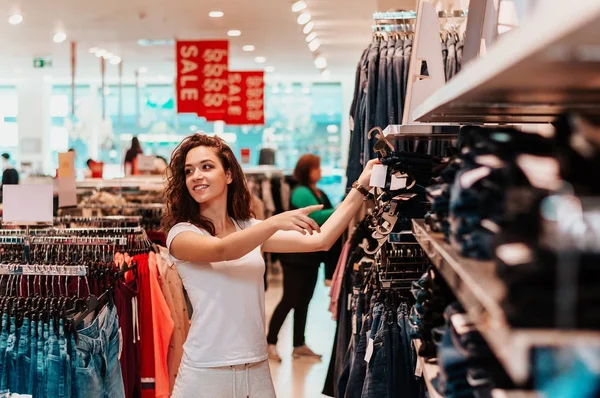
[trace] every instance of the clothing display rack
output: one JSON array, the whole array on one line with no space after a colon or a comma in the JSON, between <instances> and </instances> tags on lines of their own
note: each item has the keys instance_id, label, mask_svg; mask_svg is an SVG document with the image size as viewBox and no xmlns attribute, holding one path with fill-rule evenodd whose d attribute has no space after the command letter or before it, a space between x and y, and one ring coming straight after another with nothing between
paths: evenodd
<instances>
[{"instance_id":1,"label":"clothing display rack","mask_svg":"<svg viewBox=\"0 0 600 398\"><path fill-rule=\"evenodd\" d=\"M19 344L0 346L0 389L16 394L29 394L36 398L58 396L58 391L69 391L68 396L83 397L101 396L108 391L111 396L132 398L143 394L168 396L172 390L190 320L185 303L184 293L178 273L169 267L168 251L150 243L143 228L139 226L140 217L65 217L55 218L56 227L0 230L0 240L3 249L0 253L0 310L2 335ZM154 335L165 344L156 348ZM88 377L93 377L101 383L89 384ZM159 275L166 284L159 286ZM61 227L76 223L76 228ZM80 227L90 222L92 227ZM141 381L157 380L151 383Z\"/></svg>"},{"instance_id":2,"label":"clothing display rack","mask_svg":"<svg viewBox=\"0 0 600 398\"><path fill-rule=\"evenodd\" d=\"M594 214L600 206L597 170L600 165L599 127L600 71L594 60L573 55L579 50L600 45L600 2L585 0L557 15L555 2L538 6L524 25L502 35L489 35L497 27L480 7L491 2L471 1L473 12L449 14L468 18L464 42L465 52L486 43L485 58L470 57L449 80L447 64L439 54L439 15L430 3L420 1L418 13L374 13L378 40L396 37L387 32L406 31L415 19L407 93L398 96L405 109L402 123L391 123L395 108L379 108L380 97L392 98L386 86L368 82L369 71L385 77L385 70L369 67L369 55L366 51L357 70L357 89L350 115L354 118L348 174L350 182L365 160L359 153L378 158L387 168L385 186L375 191L375 206L354 232L339 263L338 284L332 287L332 311L338 322L336 340L324 393L336 397L404 396L423 397L424 391L410 389L401 362L432 396L523 397L556 396L593 398L600 394L596 359L600 352L600 322L595 316L598 296L595 289L600 248ZM375 324L377 300L366 303L359 295L375 287L396 287L400 290L409 285L411 307L405 326L415 353L414 362L397 357L398 331ZM397 140L437 141L444 136L450 149L442 164L423 166L423 159L414 159L416 147L397 146ZM399 250L392 242L409 237L429 266L421 278L406 271L407 243ZM422 206L409 208L408 192L389 192L393 178L431 170L413 185L413 195ZM553 136L537 135L543 129L502 126L473 126L484 123L552 123ZM353 290L353 283L367 275L365 267L378 274ZM384 267L391 253L402 257L392 261L396 268ZM557 55L558 48L571 48L574 52ZM389 118L388 126L368 123ZM383 382L381 368L391 376ZM367 313L367 323L355 322ZM362 104L368 92L372 103ZM365 338L360 328L370 331ZM398 384L405 386L399 396ZM583 384L596 386L588 391Z\"/></svg>"}]
</instances>

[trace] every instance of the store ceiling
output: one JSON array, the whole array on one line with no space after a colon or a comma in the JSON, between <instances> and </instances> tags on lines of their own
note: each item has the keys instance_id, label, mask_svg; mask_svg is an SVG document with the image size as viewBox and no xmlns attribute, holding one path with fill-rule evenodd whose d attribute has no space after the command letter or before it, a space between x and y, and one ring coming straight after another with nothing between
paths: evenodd
<instances>
[{"instance_id":1,"label":"store ceiling","mask_svg":"<svg viewBox=\"0 0 600 398\"><path fill-rule=\"evenodd\" d=\"M232 69L260 69L268 65L276 68L272 76L318 78L319 74L313 63L313 55L309 50L301 26L296 23L297 14L291 11L292 0L107 0L101 1L79 0L20 0L3 3L0 7L0 34L3 39L0 43L0 72L4 78L17 77L30 70L35 56L52 56L53 68L47 71L54 77L67 79L70 75L70 41L76 41L78 46L78 78L100 77L100 61L87 50L92 47L101 47L122 57L125 77L132 78L136 69L147 66L149 78L161 77L169 82L174 76L174 49L172 45L144 47L136 43L141 39L208 39L226 38L228 29L241 29L241 36L230 38L230 65ZM376 8L376 0L306 0L322 45L319 50L327 59L333 78L352 75L361 52L370 39L371 14ZM8 17L17 9L23 16L23 22L15 26L8 24ZM58 44L53 42L53 35L61 29L68 35L66 41ZM224 17L219 19L209 18L208 13L212 10L224 11ZM118 67L107 64L107 76L116 78ZM251 44L257 48L254 52L243 52L242 45ZM264 56L268 61L264 64L256 64L253 58L257 56Z\"/></svg>"}]
</instances>

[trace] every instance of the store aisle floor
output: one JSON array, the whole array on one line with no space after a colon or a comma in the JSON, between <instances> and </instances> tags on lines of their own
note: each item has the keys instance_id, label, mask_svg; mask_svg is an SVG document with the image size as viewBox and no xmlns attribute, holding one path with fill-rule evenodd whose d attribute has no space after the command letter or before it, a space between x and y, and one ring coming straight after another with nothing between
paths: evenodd
<instances>
[{"instance_id":1,"label":"store aisle floor","mask_svg":"<svg viewBox=\"0 0 600 398\"><path fill-rule=\"evenodd\" d=\"M307 345L317 352L324 355L321 362L310 359L292 359L292 333L293 313L289 314L283 326L279 336L278 349L279 354L282 358L282 363L270 362L271 370L278 398L317 398L326 396L321 394L328 369L336 326L328 309L329 303L329 288L324 285L324 273L322 267L309 311L306 334ZM269 280L269 288L266 293L266 310L267 320L269 320L282 295L282 288L281 281Z\"/></svg>"}]
</instances>

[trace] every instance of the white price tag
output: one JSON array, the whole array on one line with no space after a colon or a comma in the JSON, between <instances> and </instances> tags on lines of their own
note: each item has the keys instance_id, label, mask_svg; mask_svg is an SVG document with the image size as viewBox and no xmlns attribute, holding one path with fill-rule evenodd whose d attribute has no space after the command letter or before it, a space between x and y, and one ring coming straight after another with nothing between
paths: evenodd
<instances>
[{"instance_id":1,"label":"white price tag","mask_svg":"<svg viewBox=\"0 0 600 398\"><path fill-rule=\"evenodd\" d=\"M373 166L370 182L370 187L375 187L384 188L386 180L388 166L379 164Z\"/></svg>"},{"instance_id":2,"label":"white price tag","mask_svg":"<svg viewBox=\"0 0 600 398\"><path fill-rule=\"evenodd\" d=\"M405 175L397 176L392 174L390 190L392 190L392 191L406 188L407 184L407 176Z\"/></svg>"},{"instance_id":3,"label":"white price tag","mask_svg":"<svg viewBox=\"0 0 600 398\"><path fill-rule=\"evenodd\" d=\"M352 317L352 333L354 336L357 332L357 317L355 313Z\"/></svg>"},{"instance_id":4,"label":"white price tag","mask_svg":"<svg viewBox=\"0 0 600 398\"><path fill-rule=\"evenodd\" d=\"M119 345L118 358L119 361L121 358L121 357L123 349L123 337L122 330L120 327L118 330Z\"/></svg>"},{"instance_id":5,"label":"white price tag","mask_svg":"<svg viewBox=\"0 0 600 398\"><path fill-rule=\"evenodd\" d=\"M374 341L373 339L369 337L368 343L366 351L365 358L364 358L367 363L369 363L373 354L374 348Z\"/></svg>"},{"instance_id":6,"label":"white price tag","mask_svg":"<svg viewBox=\"0 0 600 398\"><path fill-rule=\"evenodd\" d=\"M45 185L3 185L3 222L10 222L19 223L23 225L39 223L53 223L53 195L54 187L50 184Z\"/></svg>"},{"instance_id":7,"label":"white price tag","mask_svg":"<svg viewBox=\"0 0 600 398\"><path fill-rule=\"evenodd\" d=\"M352 293L349 293L347 299L347 310L350 311L352 307Z\"/></svg>"}]
</instances>

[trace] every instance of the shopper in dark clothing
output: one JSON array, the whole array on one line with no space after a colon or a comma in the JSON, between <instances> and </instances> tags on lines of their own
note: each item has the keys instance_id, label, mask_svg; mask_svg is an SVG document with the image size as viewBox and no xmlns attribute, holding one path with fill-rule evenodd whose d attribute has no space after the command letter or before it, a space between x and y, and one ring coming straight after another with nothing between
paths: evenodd
<instances>
[{"instance_id":1,"label":"shopper in dark clothing","mask_svg":"<svg viewBox=\"0 0 600 398\"><path fill-rule=\"evenodd\" d=\"M302 253L280 254L280 260L282 265L284 278L282 299L276 308L270 321L267 339L269 346L269 358L274 360L281 361L276 349L279 332L290 310L294 309L293 347L293 358L304 356L321 358L321 355L315 354L305 343L305 330L309 305L316 285L320 265L325 259L327 252L314 252L312 253ZM325 193L316 188L316 184L321 178L320 158L312 154L305 154L299 160L294 171L294 176L298 182L292 193L290 207L292 209L302 208L310 204L315 205L324 204L323 210L317 211L309 215L321 226L330 217L334 210Z\"/></svg>"},{"instance_id":2,"label":"shopper in dark clothing","mask_svg":"<svg viewBox=\"0 0 600 398\"><path fill-rule=\"evenodd\" d=\"M125 157L124 163L125 171L125 175L133 175L137 174L137 161L136 159L139 154L144 154L142 149L138 138L133 136L131 143L131 147L127 151Z\"/></svg>"}]
</instances>

